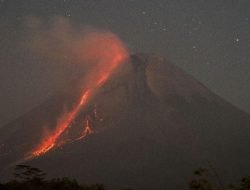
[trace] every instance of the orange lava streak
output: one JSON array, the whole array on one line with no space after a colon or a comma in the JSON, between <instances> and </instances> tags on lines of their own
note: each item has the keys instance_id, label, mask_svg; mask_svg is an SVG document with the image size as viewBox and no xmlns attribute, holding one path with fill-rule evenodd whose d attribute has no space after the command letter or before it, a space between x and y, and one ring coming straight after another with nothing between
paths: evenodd
<instances>
[{"instance_id":1,"label":"orange lava streak","mask_svg":"<svg viewBox=\"0 0 250 190\"><path fill-rule=\"evenodd\" d=\"M81 109L85 106L93 95L96 89L97 89L106 82L112 73L120 63L124 61L128 57L127 52L122 43L115 35L111 33L103 34L94 33L89 35L85 41L82 50L87 61L91 61L92 57L95 61L97 57L99 64L95 67L97 67L98 72L92 72L85 78L91 77L92 80L88 86L88 88L84 90L78 102L72 110L62 117L60 121L57 125L54 132L50 134L45 138L42 141L30 154L27 159L28 159L42 155L54 148L59 146L58 140L65 131L71 127L71 124L78 114ZM86 127L82 135L86 136L86 135L91 133L92 131L89 125L89 120L87 119L86 123Z\"/></svg>"},{"instance_id":2,"label":"orange lava streak","mask_svg":"<svg viewBox=\"0 0 250 190\"><path fill-rule=\"evenodd\" d=\"M39 156L47 152L56 146L56 143L58 139L65 130L70 127L71 122L72 122L77 115L82 106L84 106L87 102L90 96L90 90L88 90L84 92L81 98L79 103L74 108L74 109L65 116L64 116L62 121L60 122L59 122L58 126L54 132L53 134L52 134L39 145L32 153L32 157L37 156Z\"/></svg>"},{"instance_id":3,"label":"orange lava streak","mask_svg":"<svg viewBox=\"0 0 250 190\"><path fill-rule=\"evenodd\" d=\"M87 117L85 127L81 135L80 134L80 138L79 136L76 140L80 140L86 137L86 136L91 134L95 132L91 129L89 117Z\"/></svg>"},{"instance_id":4,"label":"orange lava streak","mask_svg":"<svg viewBox=\"0 0 250 190\"><path fill-rule=\"evenodd\" d=\"M88 97L89 99L90 93L92 91L88 90L87 90L82 96L79 104L82 106L87 103Z\"/></svg>"}]
</instances>

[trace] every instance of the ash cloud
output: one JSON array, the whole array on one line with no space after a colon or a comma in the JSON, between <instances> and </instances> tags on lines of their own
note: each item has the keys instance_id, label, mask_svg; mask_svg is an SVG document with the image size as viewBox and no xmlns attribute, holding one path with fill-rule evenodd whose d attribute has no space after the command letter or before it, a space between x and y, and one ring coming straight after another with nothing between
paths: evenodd
<instances>
[{"instance_id":1,"label":"ash cloud","mask_svg":"<svg viewBox=\"0 0 250 190\"><path fill-rule=\"evenodd\" d=\"M27 39L24 44L30 53L44 60L57 64L78 64L83 67L83 70L87 71L91 70L91 72L101 72L101 70L107 70L108 63L113 57L115 53L119 53L123 56L127 56L127 51L125 46L121 40L113 33L109 31L105 31L98 29L90 27L86 27L82 28L73 27L69 20L63 17L58 16L51 19L50 21L46 22L40 19L33 17L26 18L25 24L28 30L27 34Z\"/></svg>"}]
</instances>

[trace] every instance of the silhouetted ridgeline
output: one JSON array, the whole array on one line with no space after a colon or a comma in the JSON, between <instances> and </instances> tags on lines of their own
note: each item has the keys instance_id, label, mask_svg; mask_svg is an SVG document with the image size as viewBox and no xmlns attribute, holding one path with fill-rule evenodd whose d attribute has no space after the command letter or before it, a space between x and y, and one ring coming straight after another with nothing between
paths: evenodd
<instances>
[{"instance_id":1,"label":"silhouetted ridgeline","mask_svg":"<svg viewBox=\"0 0 250 190\"><path fill-rule=\"evenodd\" d=\"M66 177L60 178L53 178L49 180L46 180L46 173L41 170L40 169L31 167L27 165L17 165L15 169L14 175L14 179L7 182L3 184L0 184L0 190L105 190L105 189L104 185L100 184L84 185L80 185L75 179L71 179Z\"/></svg>"},{"instance_id":2,"label":"silhouetted ridgeline","mask_svg":"<svg viewBox=\"0 0 250 190\"><path fill-rule=\"evenodd\" d=\"M0 190L104 190L106 189L103 184L81 185L74 179L70 179L66 177L60 178L53 178L49 180L45 180L46 173L39 169L26 165L17 165L15 169L14 175L14 179L7 182L3 184L0 183ZM242 179L240 184L237 186L231 184L227 186L220 181L220 176L217 175L216 171L210 171L205 168L198 168L194 173L194 177L190 182L188 186L190 190L233 190L250 190L250 176ZM125 188L123 190L128 190L131 188Z\"/></svg>"}]
</instances>

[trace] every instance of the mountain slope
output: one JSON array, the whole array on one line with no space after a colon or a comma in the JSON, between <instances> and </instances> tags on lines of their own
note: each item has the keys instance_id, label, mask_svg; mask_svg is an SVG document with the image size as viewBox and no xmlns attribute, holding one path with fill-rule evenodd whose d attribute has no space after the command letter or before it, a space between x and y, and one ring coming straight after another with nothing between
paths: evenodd
<instances>
[{"instance_id":1,"label":"mountain slope","mask_svg":"<svg viewBox=\"0 0 250 190\"><path fill-rule=\"evenodd\" d=\"M95 96L78 116L72 124L72 129L68 135L73 138L78 134L84 124L86 116L90 117L89 121L95 132L80 140L71 141L60 148L55 149L40 157L25 162L43 169L53 176L68 176L78 178L83 182L90 183L100 182L112 187L123 187L128 186L137 189L151 189L182 188L188 181L192 170L211 162L226 179L222 180L231 180L246 174L249 170L250 160L250 153L248 147L250 143L250 119L249 115L241 111L214 94L201 84L178 68L155 55L136 54L131 56L131 60L120 68L104 86L96 92ZM41 106L5 127L0 133L0 144L4 144L3 153L0 157L0 166L7 169L3 173L10 169L5 165L12 167L19 160L37 143L43 133L44 125L53 126L64 109L68 110L77 98L80 91L81 83L77 83L62 94L53 97Z\"/></svg>"}]
</instances>

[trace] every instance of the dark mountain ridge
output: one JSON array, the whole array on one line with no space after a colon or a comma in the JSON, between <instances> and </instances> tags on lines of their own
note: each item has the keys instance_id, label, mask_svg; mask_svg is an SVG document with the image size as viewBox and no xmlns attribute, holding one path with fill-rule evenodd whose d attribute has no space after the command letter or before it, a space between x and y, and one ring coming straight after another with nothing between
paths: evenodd
<instances>
[{"instance_id":1,"label":"dark mountain ridge","mask_svg":"<svg viewBox=\"0 0 250 190\"><path fill-rule=\"evenodd\" d=\"M59 149L55 149L42 156L25 162L45 170L52 176L67 176L76 178L87 183L103 183L114 188L127 186L137 189L171 189L182 188L186 185L193 170L201 166L206 166L210 163L224 176L223 181L232 181L249 174L250 158L249 146L250 142L250 116L224 100L213 93L203 85L181 70L157 55L134 54L128 63L124 64L101 89L97 91L94 97L78 116L72 124L73 133L69 135L74 135L82 125L84 117L89 114L91 126L97 131L80 141L69 143ZM0 174L3 178L13 165L22 159L24 153L30 150L40 139L45 125L54 126L62 111L70 108L79 95L81 81L60 95L56 95L43 104L0 130L0 144L4 145L1 151L3 152L0 157L0 167L4 169ZM98 119L94 119L93 108L97 107Z\"/></svg>"}]
</instances>

